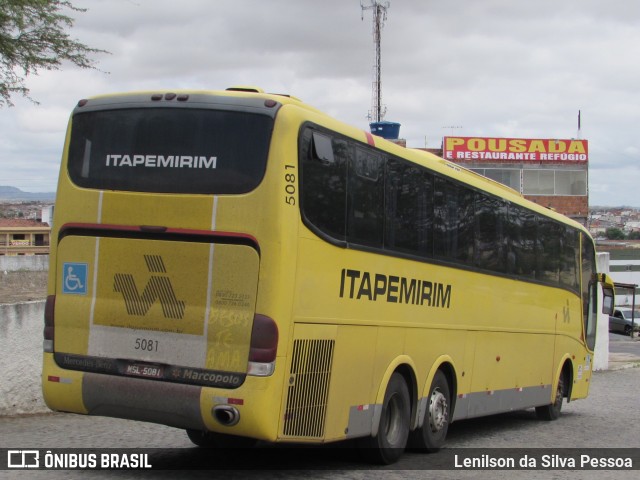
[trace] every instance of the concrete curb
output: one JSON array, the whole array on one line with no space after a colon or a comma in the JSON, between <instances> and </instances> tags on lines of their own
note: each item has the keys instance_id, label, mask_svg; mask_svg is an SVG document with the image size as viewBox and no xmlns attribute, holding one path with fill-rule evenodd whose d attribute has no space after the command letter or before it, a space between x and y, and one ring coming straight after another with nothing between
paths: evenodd
<instances>
[{"instance_id":1,"label":"concrete curb","mask_svg":"<svg viewBox=\"0 0 640 480\"><path fill-rule=\"evenodd\" d=\"M640 367L640 357L632 354L624 353L611 353L609 356L609 365L608 370L619 370L623 369Z\"/></svg>"}]
</instances>

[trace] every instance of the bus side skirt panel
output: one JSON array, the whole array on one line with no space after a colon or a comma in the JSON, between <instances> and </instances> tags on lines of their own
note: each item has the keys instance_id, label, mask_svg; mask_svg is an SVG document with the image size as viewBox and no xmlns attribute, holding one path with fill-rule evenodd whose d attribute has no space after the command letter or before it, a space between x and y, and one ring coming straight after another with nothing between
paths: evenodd
<instances>
[{"instance_id":1,"label":"bus side skirt panel","mask_svg":"<svg viewBox=\"0 0 640 480\"><path fill-rule=\"evenodd\" d=\"M480 392L475 392L458 395L456 409L452 421L514 411L549 404L552 390L552 385L542 385L537 386Z\"/></svg>"}]
</instances>

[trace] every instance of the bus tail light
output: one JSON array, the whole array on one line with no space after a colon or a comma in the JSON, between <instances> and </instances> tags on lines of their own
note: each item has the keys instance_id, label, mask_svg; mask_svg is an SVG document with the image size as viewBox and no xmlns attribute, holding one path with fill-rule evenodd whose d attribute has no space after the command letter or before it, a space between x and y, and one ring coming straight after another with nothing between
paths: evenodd
<instances>
[{"instance_id":1,"label":"bus tail light","mask_svg":"<svg viewBox=\"0 0 640 480\"><path fill-rule=\"evenodd\" d=\"M257 376L269 376L275 371L275 364L278 342L278 330L277 325L272 318L257 313L254 317L250 346L248 369L247 374Z\"/></svg>"},{"instance_id":2,"label":"bus tail light","mask_svg":"<svg viewBox=\"0 0 640 480\"><path fill-rule=\"evenodd\" d=\"M43 348L44 352L49 352L49 353L54 351L54 319L55 299L56 299L55 295L48 295L45 305L44 320L44 328L43 337L44 335Z\"/></svg>"}]
</instances>

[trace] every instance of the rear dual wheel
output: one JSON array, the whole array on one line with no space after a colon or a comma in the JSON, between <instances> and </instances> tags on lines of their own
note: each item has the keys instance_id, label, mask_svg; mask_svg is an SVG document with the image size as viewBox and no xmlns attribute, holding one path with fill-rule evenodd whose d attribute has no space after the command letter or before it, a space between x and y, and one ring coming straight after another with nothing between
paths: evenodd
<instances>
[{"instance_id":1,"label":"rear dual wheel","mask_svg":"<svg viewBox=\"0 0 640 480\"><path fill-rule=\"evenodd\" d=\"M372 463L385 464L395 463L402 455L406 447L410 426L410 410L411 406L409 390L403 376L397 372L392 374L386 390L377 435L361 438L359 444L365 458Z\"/></svg>"},{"instance_id":2,"label":"rear dual wheel","mask_svg":"<svg viewBox=\"0 0 640 480\"><path fill-rule=\"evenodd\" d=\"M411 432L409 440L409 446L413 449L428 452L437 452L444 444L448 429L451 405L449 385L446 377L443 372L439 370L435 375L430 388L427 408L424 421L422 427Z\"/></svg>"}]
</instances>

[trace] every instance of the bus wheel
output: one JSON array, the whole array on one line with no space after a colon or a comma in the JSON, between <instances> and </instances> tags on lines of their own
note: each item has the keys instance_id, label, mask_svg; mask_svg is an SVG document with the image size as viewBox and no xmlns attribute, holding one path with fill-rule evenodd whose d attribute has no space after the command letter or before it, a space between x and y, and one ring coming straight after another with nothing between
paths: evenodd
<instances>
[{"instance_id":1,"label":"bus wheel","mask_svg":"<svg viewBox=\"0 0 640 480\"><path fill-rule=\"evenodd\" d=\"M548 405L536 407L536 414L539 419L547 421L550 421L558 419L560 415L563 402L564 392L564 385L565 381L564 372L560 374L554 402Z\"/></svg>"},{"instance_id":2,"label":"bus wheel","mask_svg":"<svg viewBox=\"0 0 640 480\"><path fill-rule=\"evenodd\" d=\"M186 431L189 438L194 444L200 447L211 448L252 448L257 442L255 439L213 432L191 429L187 429Z\"/></svg>"},{"instance_id":3,"label":"bus wheel","mask_svg":"<svg viewBox=\"0 0 640 480\"><path fill-rule=\"evenodd\" d=\"M419 451L432 452L438 451L444 444L448 429L451 405L450 400L450 392L448 382L443 372L439 370L435 375L430 388L427 409L422 427L411 432L409 442L410 447Z\"/></svg>"},{"instance_id":4,"label":"bus wheel","mask_svg":"<svg viewBox=\"0 0 640 480\"><path fill-rule=\"evenodd\" d=\"M410 427L410 397L409 390L403 376L398 373L393 373L386 390L377 435L360 438L359 445L365 458L372 463L385 464L395 463L402 455L406 446Z\"/></svg>"}]
</instances>

